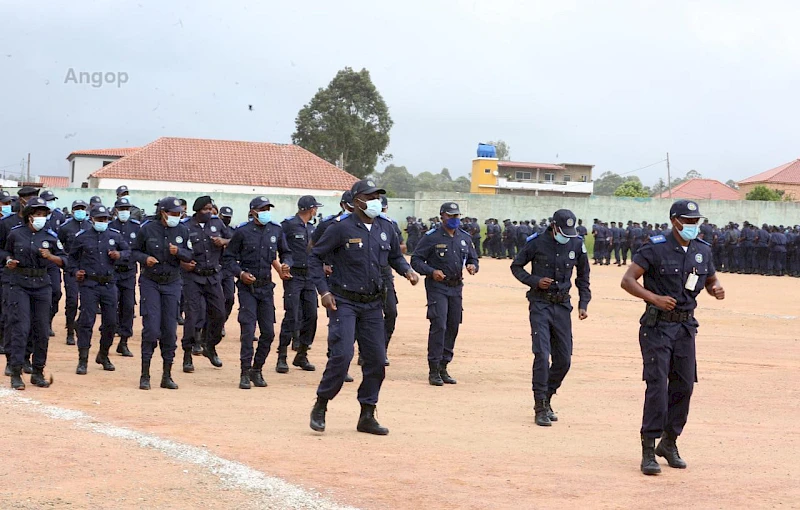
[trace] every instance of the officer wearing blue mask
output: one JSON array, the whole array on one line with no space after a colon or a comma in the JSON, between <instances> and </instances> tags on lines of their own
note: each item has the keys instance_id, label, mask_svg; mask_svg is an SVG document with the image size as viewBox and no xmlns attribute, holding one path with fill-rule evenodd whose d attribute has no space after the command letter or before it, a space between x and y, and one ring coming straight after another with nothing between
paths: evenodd
<instances>
[{"instance_id":1,"label":"officer wearing blue mask","mask_svg":"<svg viewBox=\"0 0 800 510\"><path fill-rule=\"evenodd\" d=\"M0 190L0 214L3 216L0 219L7 217L13 214L12 209L12 195L8 191L4 190Z\"/></svg>"},{"instance_id":2,"label":"officer wearing blue mask","mask_svg":"<svg viewBox=\"0 0 800 510\"><path fill-rule=\"evenodd\" d=\"M125 259L121 258L113 262L116 275L116 283L119 299L117 308L118 312L117 330L120 336L116 352L125 357L134 357L128 347L128 340L133 336L133 323L135 307L135 290L137 267L135 260L129 257ZM141 223L131 217L131 210L133 206L128 197L121 197L115 202L114 211L117 217L110 223L109 228L120 232L121 236L129 245L133 244L141 227Z\"/></svg>"},{"instance_id":3,"label":"officer wearing blue mask","mask_svg":"<svg viewBox=\"0 0 800 510\"><path fill-rule=\"evenodd\" d=\"M272 220L270 210L274 207L267 198L262 196L251 199L249 215L254 219L239 226L235 231L224 253L224 265L239 278L237 284L239 302L240 344L240 389L251 389L251 383L258 387L266 387L268 383L264 380L262 370L274 338L275 309L272 276L273 267L282 280L291 278L292 254L287 244L280 225ZM260 330L257 347L255 353L252 346L257 323Z\"/></svg>"},{"instance_id":4,"label":"officer wearing blue mask","mask_svg":"<svg viewBox=\"0 0 800 510\"><path fill-rule=\"evenodd\" d=\"M309 257L309 271L325 308L329 311L328 341L329 357L322 379L317 389L317 400L311 412L310 427L316 431L324 431L327 402L338 394L346 378L349 366L354 354L354 342L356 338L364 363L362 367L363 380L358 390L361 412L357 426L357 431L380 435L388 435L388 430L380 425L375 418L375 410L385 373L385 339L382 300L384 286L381 268L389 264L415 286L420 276L411 269L401 252L399 240L390 221L381 217L380 195L386 193L370 180L356 181L351 190L353 214L344 214L330 224L314 246ZM333 268L328 280L323 267L328 261Z\"/></svg>"},{"instance_id":5,"label":"officer wearing blue mask","mask_svg":"<svg viewBox=\"0 0 800 510\"><path fill-rule=\"evenodd\" d=\"M425 283L427 298L427 318L430 322L428 338L428 350L429 384L436 386L447 384L456 384L456 380L449 375L447 367L454 357L454 348L463 313L462 293L464 269L472 276L478 272L478 258L469 234L460 229L460 209L456 202L447 202L440 206L441 227L429 230L421 239L411 259L411 265L420 274L426 276Z\"/></svg>"},{"instance_id":6,"label":"officer wearing blue mask","mask_svg":"<svg viewBox=\"0 0 800 510\"><path fill-rule=\"evenodd\" d=\"M664 457L672 468L685 468L686 464L680 456L676 444L676 439L682 432L688 418L689 404L697 374L695 340L698 324L694 316L698 296L703 289L720 301L726 294L717 278L710 245L705 241L697 239L699 232L699 220L703 217L696 202L678 199L669 210L673 230L663 235L653 237L636 254L621 283L624 290L647 303L645 312L640 321L639 339L643 360L643 378L646 382L646 387L641 434L642 453L641 470L645 475L655 475L661 471L654 455ZM644 276L644 287L637 281ZM654 440L662 437L657 447Z\"/></svg>"},{"instance_id":7,"label":"officer wearing blue mask","mask_svg":"<svg viewBox=\"0 0 800 510\"><path fill-rule=\"evenodd\" d=\"M56 202L58 198L53 191L47 190L40 193L39 197L46 201L47 205L51 212L48 219L55 228L52 229L57 232L58 227L67 219L58 207L57 208Z\"/></svg>"},{"instance_id":8,"label":"officer wearing blue mask","mask_svg":"<svg viewBox=\"0 0 800 510\"><path fill-rule=\"evenodd\" d=\"M128 186L123 185L116 188L116 195L117 199L125 198L133 203L131 197ZM141 209L134 205L131 205L130 211L131 215L130 218L140 222L144 221L144 215Z\"/></svg>"},{"instance_id":9,"label":"officer wearing blue mask","mask_svg":"<svg viewBox=\"0 0 800 510\"><path fill-rule=\"evenodd\" d=\"M49 338L47 334L51 296L52 291L47 273L47 263L51 262L61 267L66 266L66 257L61 249L55 232L44 229L49 211L45 201L33 195L25 204L22 218L24 222L11 230L0 254L5 262L5 271L8 288L6 296L7 306L15 311L7 316L10 345L9 363L11 370L11 388L18 390L26 389L21 377L23 363L27 355L26 351L28 342L32 341L33 354L31 384L45 389L51 384L44 377L43 370L46 364Z\"/></svg>"},{"instance_id":10,"label":"officer wearing blue mask","mask_svg":"<svg viewBox=\"0 0 800 510\"><path fill-rule=\"evenodd\" d=\"M112 212L101 204L92 208L90 212L92 229L78 232L70 247L69 258L69 271L78 283L81 309L77 322L77 339L79 358L76 374L86 375L92 334L96 319L96 310L99 305L101 311L100 348L95 360L105 371L114 371L115 367L108 358L109 350L112 344L117 325L118 315L117 309L119 300L116 282L117 274L115 268L116 263L129 263L131 254L129 244L119 231L109 227Z\"/></svg>"},{"instance_id":11,"label":"officer wearing blue mask","mask_svg":"<svg viewBox=\"0 0 800 510\"><path fill-rule=\"evenodd\" d=\"M524 248L511 264L511 272L521 282L531 288L527 293L532 337L532 348L534 355L532 382L534 397L535 423L540 426L551 426L558 418L551 406L551 399L561 385L570 368L573 343L571 319L572 308L569 291L572 287L572 270L577 269L576 285L579 295L579 320L588 318L587 308L591 298L589 278L590 267L586 246L576 230L576 217L570 210L562 209L554 212L551 226L541 235L535 234L529 237ZM532 267L530 273L524 268L530 263Z\"/></svg>"},{"instance_id":12,"label":"officer wearing blue mask","mask_svg":"<svg viewBox=\"0 0 800 510\"><path fill-rule=\"evenodd\" d=\"M150 366L156 345L160 343L163 371L160 387L168 389L178 389L178 385L172 380L171 371L176 348L178 305L181 295L181 284L180 263L192 261L192 253L187 244L189 237L188 229L180 223L182 211L180 200L175 197L165 197L158 202L159 219L143 224L132 247L132 257L140 264L141 272L139 280L143 329L142 334L142 366L140 378L140 390L150 390Z\"/></svg>"},{"instance_id":13,"label":"officer wearing blue mask","mask_svg":"<svg viewBox=\"0 0 800 510\"><path fill-rule=\"evenodd\" d=\"M69 253L73 241L78 232L91 229L91 225L88 219L88 213L89 205L82 200L75 200L72 204L72 217L63 223L58 231L59 240L62 244L66 253ZM73 274L68 271L64 271L65 299L65 311L67 335L66 342L67 345L75 345L75 321L78 309L78 285Z\"/></svg>"}]
</instances>

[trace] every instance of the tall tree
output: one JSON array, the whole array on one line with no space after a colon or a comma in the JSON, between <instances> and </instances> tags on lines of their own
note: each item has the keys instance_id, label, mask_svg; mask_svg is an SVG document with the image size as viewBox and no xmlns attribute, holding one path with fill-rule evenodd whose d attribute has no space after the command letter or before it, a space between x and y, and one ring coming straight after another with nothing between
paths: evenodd
<instances>
[{"instance_id":1,"label":"tall tree","mask_svg":"<svg viewBox=\"0 0 800 510\"><path fill-rule=\"evenodd\" d=\"M296 120L296 130L292 137L293 142L331 163L338 164L349 173L361 178L373 172L380 156L384 154L389 143L389 132L393 124L387 105L372 82L369 72L364 68L358 73L347 67L337 73L326 89L319 89L310 102L299 111Z\"/></svg>"},{"instance_id":2,"label":"tall tree","mask_svg":"<svg viewBox=\"0 0 800 510\"><path fill-rule=\"evenodd\" d=\"M643 187L642 183L638 180L628 180L622 184L614 191L613 195L617 197L640 197L642 198L651 196L649 190Z\"/></svg>"},{"instance_id":3,"label":"tall tree","mask_svg":"<svg viewBox=\"0 0 800 510\"><path fill-rule=\"evenodd\" d=\"M599 178L594 180L593 185L593 194L601 196L612 196L616 190L624 181L623 177L613 172L607 171L602 173Z\"/></svg>"},{"instance_id":4,"label":"tall tree","mask_svg":"<svg viewBox=\"0 0 800 510\"><path fill-rule=\"evenodd\" d=\"M726 185L734 189L738 190L739 188L737 184L734 180L730 179L724 183L726 184Z\"/></svg>"},{"instance_id":5,"label":"tall tree","mask_svg":"<svg viewBox=\"0 0 800 510\"><path fill-rule=\"evenodd\" d=\"M504 161L510 160L510 147L505 141L501 140L487 142L489 143L487 144L495 146L497 158Z\"/></svg>"},{"instance_id":6,"label":"tall tree","mask_svg":"<svg viewBox=\"0 0 800 510\"><path fill-rule=\"evenodd\" d=\"M440 174L440 175L448 180L452 180L452 178L450 174L449 169L445 167L446 168L443 168Z\"/></svg>"},{"instance_id":7,"label":"tall tree","mask_svg":"<svg viewBox=\"0 0 800 510\"><path fill-rule=\"evenodd\" d=\"M770 189L762 184L754 187L751 191L746 194L746 200L763 201L780 201L783 199L784 191L782 190Z\"/></svg>"}]
</instances>

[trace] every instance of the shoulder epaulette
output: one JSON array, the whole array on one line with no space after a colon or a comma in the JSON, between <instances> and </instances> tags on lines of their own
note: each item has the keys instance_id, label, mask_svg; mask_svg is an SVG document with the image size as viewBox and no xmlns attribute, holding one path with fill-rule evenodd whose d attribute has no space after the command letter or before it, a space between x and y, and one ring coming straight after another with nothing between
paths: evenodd
<instances>
[{"instance_id":1,"label":"shoulder epaulette","mask_svg":"<svg viewBox=\"0 0 800 510\"><path fill-rule=\"evenodd\" d=\"M187 217L182 219L181 221L180 219L180 223L185 223L187 222L192 218L188 216Z\"/></svg>"},{"instance_id":2,"label":"shoulder epaulette","mask_svg":"<svg viewBox=\"0 0 800 510\"><path fill-rule=\"evenodd\" d=\"M580 235L577 235L576 237L581 240L583 241L584 239L584 237Z\"/></svg>"},{"instance_id":3,"label":"shoulder epaulette","mask_svg":"<svg viewBox=\"0 0 800 510\"><path fill-rule=\"evenodd\" d=\"M108 229L109 231L114 232L120 234L122 233L117 229L116 229L109 227Z\"/></svg>"},{"instance_id":4,"label":"shoulder epaulette","mask_svg":"<svg viewBox=\"0 0 800 510\"><path fill-rule=\"evenodd\" d=\"M425 235L430 235L437 231L437 229L435 228L433 228L428 231L427 231Z\"/></svg>"},{"instance_id":5,"label":"shoulder epaulette","mask_svg":"<svg viewBox=\"0 0 800 510\"><path fill-rule=\"evenodd\" d=\"M694 239L697 241L708 246L710 246L712 245L708 242L702 239Z\"/></svg>"},{"instance_id":6,"label":"shoulder epaulette","mask_svg":"<svg viewBox=\"0 0 800 510\"><path fill-rule=\"evenodd\" d=\"M287 217L282 221L290 221L296 216L289 216L291 217Z\"/></svg>"},{"instance_id":7,"label":"shoulder epaulette","mask_svg":"<svg viewBox=\"0 0 800 510\"><path fill-rule=\"evenodd\" d=\"M53 236L53 237L58 237L56 232L51 229L47 229L46 232Z\"/></svg>"},{"instance_id":8,"label":"shoulder epaulette","mask_svg":"<svg viewBox=\"0 0 800 510\"><path fill-rule=\"evenodd\" d=\"M248 221L246 221L241 223L235 228L239 228L247 225L251 222Z\"/></svg>"},{"instance_id":9,"label":"shoulder epaulette","mask_svg":"<svg viewBox=\"0 0 800 510\"><path fill-rule=\"evenodd\" d=\"M11 230L14 230L21 227L26 226L23 224L18 224L11 228Z\"/></svg>"},{"instance_id":10,"label":"shoulder epaulette","mask_svg":"<svg viewBox=\"0 0 800 510\"><path fill-rule=\"evenodd\" d=\"M335 216L336 215L328 215L322 219L322 222L328 221L332 220Z\"/></svg>"},{"instance_id":11,"label":"shoulder epaulette","mask_svg":"<svg viewBox=\"0 0 800 510\"><path fill-rule=\"evenodd\" d=\"M84 233L85 232L86 232L85 230L82 230L78 231L75 235L76 237Z\"/></svg>"},{"instance_id":12,"label":"shoulder epaulette","mask_svg":"<svg viewBox=\"0 0 800 510\"><path fill-rule=\"evenodd\" d=\"M137 220L133 219L131 219L127 220L135 224L141 224L141 222Z\"/></svg>"},{"instance_id":13,"label":"shoulder epaulette","mask_svg":"<svg viewBox=\"0 0 800 510\"><path fill-rule=\"evenodd\" d=\"M279 227L281 227L281 224L274 220L272 220L268 223L271 223Z\"/></svg>"},{"instance_id":14,"label":"shoulder epaulette","mask_svg":"<svg viewBox=\"0 0 800 510\"><path fill-rule=\"evenodd\" d=\"M212 213L211 218L212 219L217 219L220 217L217 215L213 215Z\"/></svg>"},{"instance_id":15,"label":"shoulder epaulette","mask_svg":"<svg viewBox=\"0 0 800 510\"><path fill-rule=\"evenodd\" d=\"M535 239L539 237L539 233L533 233L533 234L529 236L526 238L526 242L528 242Z\"/></svg>"},{"instance_id":16,"label":"shoulder epaulette","mask_svg":"<svg viewBox=\"0 0 800 510\"><path fill-rule=\"evenodd\" d=\"M352 214L348 212L347 212L340 215L336 218L336 221L340 221L347 218Z\"/></svg>"},{"instance_id":17,"label":"shoulder epaulette","mask_svg":"<svg viewBox=\"0 0 800 510\"><path fill-rule=\"evenodd\" d=\"M661 244L666 242L666 237L663 235L657 235L655 236L651 236L650 239L651 243L656 244Z\"/></svg>"},{"instance_id":18,"label":"shoulder epaulette","mask_svg":"<svg viewBox=\"0 0 800 510\"><path fill-rule=\"evenodd\" d=\"M152 222L151 221L150 219L146 219L145 221L141 223L141 226L144 226Z\"/></svg>"}]
</instances>

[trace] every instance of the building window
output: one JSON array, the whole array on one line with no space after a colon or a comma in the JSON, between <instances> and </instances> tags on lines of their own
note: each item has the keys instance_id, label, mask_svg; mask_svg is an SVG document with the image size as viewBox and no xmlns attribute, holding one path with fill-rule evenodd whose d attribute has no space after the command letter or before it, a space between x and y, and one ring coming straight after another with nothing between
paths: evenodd
<instances>
[{"instance_id":1,"label":"building window","mask_svg":"<svg viewBox=\"0 0 800 510\"><path fill-rule=\"evenodd\" d=\"M532 180L532 172L515 171L515 179L518 180Z\"/></svg>"},{"instance_id":2,"label":"building window","mask_svg":"<svg viewBox=\"0 0 800 510\"><path fill-rule=\"evenodd\" d=\"M555 174L553 173L545 173L544 176L544 181L547 182L554 182L555 180Z\"/></svg>"},{"instance_id":3,"label":"building window","mask_svg":"<svg viewBox=\"0 0 800 510\"><path fill-rule=\"evenodd\" d=\"M571 180L571 175L567 174L566 173L563 177L563 181L566 182L570 182Z\"/></svg>"},{"instance_id":4,"label":"building window","mask_svg":"<svg viewBox=\"0 0 800 510\"><path fill-rule=\"evenodd\" d=\"M75 180L75 163L74 159L71 163L71 182L74 182Z\"/></svg>"},{"instance_id":5,"label":"building window","mask_svg":"<svg viewBox=\"0 0 800 510\"><path fill-rule=\"evenodd\" d=\"M491 173L491 169L485 169L484 172L485 174L489 174Z\"/></svg>"},{"instance_id":6,"label":"building window","mask_svg":"<svg viewBox=\"0 0 800 510\"><path fill-rule=\"evenodd\" d=\"M583 182L587 182L587 176L585 175L581 175L580 181Z\"/></svg>"},{"instance_id":7,"label":"building window","mask_svg":"<svg viewBox=\"0 0 800 510\"><path fill-rule=\"evenodd\" d=\"M103 161L103 167L104 167L112 163L112 161Z\"/></svg>"}]
</instances>

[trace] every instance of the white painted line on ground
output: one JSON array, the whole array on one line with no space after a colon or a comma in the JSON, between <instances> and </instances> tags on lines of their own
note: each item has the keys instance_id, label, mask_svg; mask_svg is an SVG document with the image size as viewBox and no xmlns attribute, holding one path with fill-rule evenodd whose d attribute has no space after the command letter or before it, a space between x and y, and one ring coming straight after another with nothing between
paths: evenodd
<instances>
[{"instance_id":1,"label":"white painted line on ground","mask_svg":"<svg viewBox=\"0 0 800 510\"><path fill-rule=\"evenodd\" d=\"M241 463L228 460L210 453L204 449L160 438L154 435L101 422L82 412L43 404L33 399L21 396L19 392L5 388L0 388L0 402L13 406L25 406L29 410L46 416L52 419L70 422L76 428L135 443L141 448L150 448L179 461L199 466L216 476L224 487L252 492L262 498L263 508L273 508L305 510L356 510L352 507L341 506L316 493L291 484L281 479L267 475Z\"/></svg>"}]
</instances>

